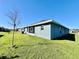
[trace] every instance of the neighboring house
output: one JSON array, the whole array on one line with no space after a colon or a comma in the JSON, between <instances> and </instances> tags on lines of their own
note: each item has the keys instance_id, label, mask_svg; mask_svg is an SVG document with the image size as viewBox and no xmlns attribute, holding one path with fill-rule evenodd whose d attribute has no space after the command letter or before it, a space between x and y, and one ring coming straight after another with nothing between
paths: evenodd
<instances>
[{"instance_id":1,"label":"neighboring house","mask_svg":"<svg viewBox=\"0 0 79 59\"><path fill-rule=\"evenodd\" d=\"M22 28L18 28L17 31L22 32Z\"/></svg>"},{"instance_id":2,"label":"neighboring house","mask_svg":"<svg viewBox=\"0 0 79 59\"><path fill-rule=\"evenodd\" d=\"M30 25L26 27L24 27L24 32L27 34L40 37L42 38L49 39L49 40L57 38L67 34L69 34L69 29L58 23L53 20L45 20L38 22L34 24Z\"/></svg>"},{"instance_id":3,"label":"neighboring house","mask_svg":"<svg viewBox=\"0 0 79 59\"><path fill-rule=\"evenodd\" d=\"M24 31L24 28L18 28L15 30L21 33L24 33L25 29Z\"/></svg>"},{"instance_id":4,"label":"neighboring house","mask_svg":"<svg viewBox=\"0 0 79 59\"><path fill-rule=\"evenodd\" d=\"M79 29L72 29L71 28L70 33L79 33Z\"/></svg>"}]
</instances>

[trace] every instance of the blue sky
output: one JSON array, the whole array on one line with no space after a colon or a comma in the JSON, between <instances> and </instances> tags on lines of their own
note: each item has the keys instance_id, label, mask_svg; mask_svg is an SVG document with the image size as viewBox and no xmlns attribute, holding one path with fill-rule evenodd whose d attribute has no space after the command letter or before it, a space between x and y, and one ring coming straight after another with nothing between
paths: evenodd
<instances>
[{"instance_id":1,"label":"blue sky","mask_svg":"<svg viewBox=\"0 0 79 59\"><path fill-rule=\"evenodd\" d=\"M20 16L19 17L21 21L21 25L20 23L19 27L23 27L24 25L24 27L35 22L46 19L51 19L51 18L63 25L71 29L72 28L79 28L79 0L0 0L0 26L9 27L7 28L12 28L12 27L9 23L8 25L9 19L6 15L10 10L15 9L19 11Z\"/></svg>"}]
</instances>

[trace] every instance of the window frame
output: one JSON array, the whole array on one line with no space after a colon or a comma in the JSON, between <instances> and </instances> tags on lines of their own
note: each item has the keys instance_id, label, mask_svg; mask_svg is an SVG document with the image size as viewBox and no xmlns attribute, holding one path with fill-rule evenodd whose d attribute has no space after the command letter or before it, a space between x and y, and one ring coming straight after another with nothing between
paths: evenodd
<instances>
[{"instance_id":1,"label":"window frame","mask_svg":"<svg viewBox=\"0 0 79 59\"><path fill-rule=\"evenodd\" d=\"M41 25L41 30L44 30L44 25Z\"/></svg>"}]
</instances>

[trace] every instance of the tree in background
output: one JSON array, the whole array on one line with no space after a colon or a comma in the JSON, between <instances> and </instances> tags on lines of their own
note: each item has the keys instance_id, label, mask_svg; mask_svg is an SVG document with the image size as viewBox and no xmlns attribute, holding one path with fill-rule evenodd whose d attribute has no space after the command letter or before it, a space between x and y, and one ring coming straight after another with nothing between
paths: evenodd
<instances>
[{"instance_id":1,"label":"tree in background","mask_svg":"<svg viewBox=\"0 0 79 59\"><path fill-rule=\"evenodd\" d=\"M12 12L11 10L7 16L9 17L10 21L10 26L11 24L13 28L13 32L12 41L12 47L15 47L14 38L15 40L15 32L17 25L19 25L20 24L19 15L18 11L14 10Z\"/></svg>"}]
</instances>

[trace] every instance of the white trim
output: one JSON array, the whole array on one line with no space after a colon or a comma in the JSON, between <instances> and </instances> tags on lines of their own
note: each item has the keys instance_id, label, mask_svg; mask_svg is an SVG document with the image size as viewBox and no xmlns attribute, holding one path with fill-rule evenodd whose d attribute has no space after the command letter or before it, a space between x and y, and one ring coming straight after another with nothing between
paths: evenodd
<instances>
[{"instance_id":1,"label":"white trim","mask_svg":"<svg viewBox=\"0 0 79 59\"><path fill-rule=\"evenodd\" d=\"M34 24L28 26L26 27L38 25L46 23L52 22L51 18L50 20L48 20L41 22Z\"/></svg>"},{"instance_id":2,"label":"white trim","mask_svg":"<svg viewBox=\"0 0 79 59\"><path fill-rule=\"evenodd\" d=\"M68 28L55 21L51 19L44 21L34 24L32 24L28 26L27 27L39 25L52 22L53 23L55 23L63 27L68 29Z\"/></svg>"},{"instance_id":3,"label":"white trim","mask_svg":"<svg viewBox=\"0 0 79 59\"><path fill-rule=\"evenodd\" d=\"M28 33L27 31L27 34L34 36L36 35L32 33Z\"/></svg>"}]
</instances>

